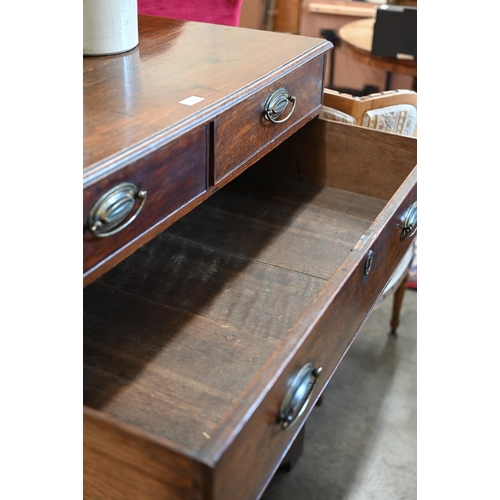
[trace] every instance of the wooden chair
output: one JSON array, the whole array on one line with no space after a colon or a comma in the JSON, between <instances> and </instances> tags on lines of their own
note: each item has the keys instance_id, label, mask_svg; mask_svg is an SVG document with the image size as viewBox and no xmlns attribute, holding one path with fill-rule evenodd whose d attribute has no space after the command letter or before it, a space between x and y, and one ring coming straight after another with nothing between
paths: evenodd
<instances>
[{"instance_id":1,"label":"wooden chair","mask_svg":"<svg viewBox=\"0 0 500 500\"><path fill-rule=\"evenodd\" d=\"M385 132L417 137L417 93L411 90L392 90L360 97L356 97L325 88L321 118L374 129ZM409 248L382 294L377 305L393 294L393 309L390 324L392 334L396 334L400 319L400 312L407 285L410 267L415 256L415 243Z\"/></svg>"},{"instance_id":2,"label":"wooden chair","mask_svg":"<svg viewBox=\"0 0 500 500\"><path fill-rule=\"evenodd\" d=\"M417 93L412 90L393 90L357 97L328 89L324 89L323 109L321 117L325 119L376 129L381 131L416 137L417 131Z\"/></svg>"}]
</instances>

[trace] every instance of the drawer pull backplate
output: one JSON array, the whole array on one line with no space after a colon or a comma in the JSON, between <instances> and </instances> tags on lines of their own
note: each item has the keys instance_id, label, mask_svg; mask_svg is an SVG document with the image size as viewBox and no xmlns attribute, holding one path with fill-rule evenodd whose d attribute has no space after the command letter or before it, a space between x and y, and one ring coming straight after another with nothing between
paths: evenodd
<instances>
[{"instance_id":1,"label":"drawer pull backplate","mask_svg":"<svg viewBox=\"0 0 500 500\"><path fill-rule=\"evenodd\" d=\"M408 210L405 217L403 229L401 236L401 239L410 238L416 234L417 230L417 202L414 202Z\"/></svg>"},{"instance_id":2,"label":"drawer pull backplate","mask_svg":"<svg viewBox=\"0 0 500 500\"><path fill-rule=\"evenodd\" d=\"M310 399L317 379L322 370L322 366L314 369L312 364L308 363L299 371L293 379L291 384L286 393L281 406L278 422L285 429L290 428L299 418L307 407Z\"/></svg>"},{"instance_id":3,"label":"drawer pull backplate","mask_svg":"<svg viewBox=\"0 0 500 500\"><path fill-rule=\"evenodd\" d=\"M94 236L101 238L115 234L123 229L127 226L135 219L142 209L145 203L147 191L140 191L133 183L121 183L105 193L99 199L92 207L89 213L88 220L88 228ZM141 201L134 215L127 220L134 207L136 198L140 199Z\"/></svg>"},{"instance_id":4,"label":"drawer pull backplate","mask_svg":"<svg viewBox=\"0 0 500 500\"><path fill-rule=\"evenodd\" d=\"M264 115L265 119L277 124L282 123L288 120L294 111L296 103L296 97L288 95L286 89L280 88L271 94L266 101L264 108ZM292 107L288 115L280 120L279 118L287 107L289 102L292 102Z\"/></svg>"}]
</instances>

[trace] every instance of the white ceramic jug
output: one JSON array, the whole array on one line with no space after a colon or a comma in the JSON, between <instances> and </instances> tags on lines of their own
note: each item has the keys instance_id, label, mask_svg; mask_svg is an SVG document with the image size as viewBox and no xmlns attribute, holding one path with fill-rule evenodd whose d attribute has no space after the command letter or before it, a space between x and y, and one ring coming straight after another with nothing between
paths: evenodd
<instances>
[{"instance_id":1,"label":"white ceramic jug","mask_svg":"<svg viewBox=\"0 0 500 500\"><path fill-rule=\"evenodd\" d=\"M122 53L132 49L138 45L138 23L137 0L83 0L83 55L106 55Z\"/></svg>"}]
</instances>

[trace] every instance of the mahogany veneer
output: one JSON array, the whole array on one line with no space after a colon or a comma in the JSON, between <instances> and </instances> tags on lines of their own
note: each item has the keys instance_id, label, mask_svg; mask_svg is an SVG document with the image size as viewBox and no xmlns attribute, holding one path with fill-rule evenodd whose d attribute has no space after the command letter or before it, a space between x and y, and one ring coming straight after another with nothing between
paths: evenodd
<instances>
[{"instance_id":1,"label":"mahogany veneer","mask_svg":"<svg viewBox=\"0 0 500 500\"><path fill-rule=\"evenodd\" d=\"M130 180L152 193L142 211L130 225L110 238L94 238L84 229L84 367L84 497L90 499L171 499L252 500L258 498L298 436L305 421L411 242L402 236L404 216L416 199L416 139L315 119L320 107L326 42L279 34L150 18L141 20L140 75L130 88L131 113L116 113L118 97L110 89L121 79L99 71L114 59L98 58L87 61L84 82L95 89L86 97L99 107L88 107L84 179L84 226L89 205L116 181ZM308 363L322 370L288 429L279 420L280 408L296 374ZM273 128L259 124L266 97L279 86L286 86L301 100L290 120ZM179 97L206 92L206 102L196 109L177 106ZM191 46L201 35L213 37L215 48L199 43L196 52ZM221 75L236 67L241 72L231 81ZM113 105L98 100L98 89L104 90ZM172 101L159 90L164 87L177 95ZM180 67L170 72L171 51ZM259 64L246 68L256 53Z\"/></svg>"},{"instance_id":2,"label":"mahogany veneer","mask_svg":"<svg viewBox=\"0 0 500 500\"><path fill-rule=\"evenodd\" d=\"M321 106L325 52L332 46L327 41L305 37L290 38L282 34L200 23L139 16L139 46L129 52L114 56L84 58L83 72L84 84L84 285L89 284L167 227L318 114ZM104 244L95 244L95 238L88 230L87 218L90 207L109 186L127 176L138 180L137 188L145 190L157 201L147 201L136 221ZM275 124L260 119L267 99L272 92L283 86L297 94L297 106L292 116L283 124ZM142 175L144 168L152 168L159 172L164 168L170 171L167 187L153 179L153 174ZM199 134L206 133L206 149L202 139L194 147L189 141L188 135L197 129ZM199 102L182 104L191 97L202 98ZM169 197L168 206L159 204L157 199ZM184 185L184 181L195 175L190 188Z\"/></svg>"}]
</instances>

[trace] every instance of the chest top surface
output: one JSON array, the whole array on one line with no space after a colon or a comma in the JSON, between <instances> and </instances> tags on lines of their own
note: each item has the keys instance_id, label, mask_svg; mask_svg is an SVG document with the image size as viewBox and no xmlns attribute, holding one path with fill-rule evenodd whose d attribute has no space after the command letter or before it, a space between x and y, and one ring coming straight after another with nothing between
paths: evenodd
<instances>
[{"instance_id":1,"label":"chest top surface","mask_svg":"<svg viewBox=\"0 0 500 500\"><path fill-rule=\"evenodd\" d=\"M139 45L131 51L120 55L99 57L85 57L83 63L83 153L84 185L135 157L139 157L194 128L209 121L265 83L272 73L279 69L285 73L301 63L329 49L329 43L321 39L203 23L139 16Z\"/></svg>"}]
</instances>

